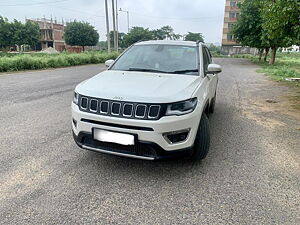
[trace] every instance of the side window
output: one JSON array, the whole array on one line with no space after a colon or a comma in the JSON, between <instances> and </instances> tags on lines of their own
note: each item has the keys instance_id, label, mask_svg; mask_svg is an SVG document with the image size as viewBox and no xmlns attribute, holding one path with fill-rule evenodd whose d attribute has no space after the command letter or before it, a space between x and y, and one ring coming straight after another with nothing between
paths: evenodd
<instances>
[{"instance_id":1,"label":"side window","mask_svg":"<svg viewBox=\"0 0 300 225\"><path fill-rule=\"evenodd\" d=\"M207 72L208 68L209 63L210 65L209 58L209 57L205 48L202 49L203 55L203 66L204 72Z\"/></svg>"}]
</instances>

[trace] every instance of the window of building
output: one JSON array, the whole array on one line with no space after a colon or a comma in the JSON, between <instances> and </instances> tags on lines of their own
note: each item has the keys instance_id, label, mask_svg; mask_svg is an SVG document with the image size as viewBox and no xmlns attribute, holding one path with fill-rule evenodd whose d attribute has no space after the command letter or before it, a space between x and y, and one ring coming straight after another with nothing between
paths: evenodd
<instances>
[{"instance_id":1,"label":"window of building","mask_svg":"<svg viewBox=\"0 0 300 225\"><path fill-rule=\"evenodd\" d=\"M229 23L228 26L229 31L231 31L233 28L235 24L233 23Z\"/></svg>"},{"instance_id":2,"label":"window of building","mask_svg":"<svg viewBox=\"0 0 300 225\"><path fill-rule=\"evenodd\" d=\"M234 36L231 34L227 34L227 40L230 41L234 41Z\"/></svg>"},{"instance_id":3,"label":"window of building","mask_svg":"<svg viewBox=\"0 0 300 225\"><path fill-rule=\"evenodd\" d=\"M235 1L230 1L230 6L233 7L237 7L237 2Z\"/></svg>"},{"instance_id":4,"label":"window of building","mask_svg":"<svg viewBox=\"0 0 300 225\"><path fill-rule=\"evenodd\" d=\"M229 14L229 18L233 19L234 18L238 18L239 17L239 13L234 12L230 12Z\"/></svg>"}]
</instances>

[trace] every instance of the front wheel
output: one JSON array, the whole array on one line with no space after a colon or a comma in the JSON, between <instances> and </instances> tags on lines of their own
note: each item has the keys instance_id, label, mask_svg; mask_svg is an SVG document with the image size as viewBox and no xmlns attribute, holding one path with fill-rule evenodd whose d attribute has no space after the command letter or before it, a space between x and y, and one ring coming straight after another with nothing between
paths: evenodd
<instances>
[{"instance_id":1,"label":"front wheel","mask_svg":"<svg viewBox=\"0 0 300 225\"><path fill-rule=\"evenodd\" d=\"M209 150L210 142L210 136L209 121L207 116L204 112L203 114L200 121L194 144L193 151L191 157L192 160L200 160L204 159L207 155Z\"/></svg>"}]
</instances>

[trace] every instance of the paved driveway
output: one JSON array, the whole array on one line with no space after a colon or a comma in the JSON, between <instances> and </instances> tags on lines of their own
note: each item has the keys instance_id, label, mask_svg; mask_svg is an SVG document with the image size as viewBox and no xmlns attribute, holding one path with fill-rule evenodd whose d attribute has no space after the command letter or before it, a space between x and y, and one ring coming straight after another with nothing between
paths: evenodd
<instances>
[{"instance_id":1,"label":"paved driveway","mask_svg":"<svg viewBox=\"0 0 300 225\"><path fill-rule=\"evenodd\" d=\"M300 122L284 111L280 104L280 96L288 90L284 87L276 86L264 76L255 72L256 66L243 59L216 59L223 67L224 71L220 76L216 113L210 118L211 128L211 149L208 156L204 161L192 164L184 160L172 160L152 162L122 158L94 153L79 149L74 143L71 134L71 120L70 105L73 89L77 83L96 74L104 69L104 65L93 65L42 71L0 75L0 224L129 224L300 224ZM278 103L267 103L271 99Z\"/></svg>"}]
</instances>

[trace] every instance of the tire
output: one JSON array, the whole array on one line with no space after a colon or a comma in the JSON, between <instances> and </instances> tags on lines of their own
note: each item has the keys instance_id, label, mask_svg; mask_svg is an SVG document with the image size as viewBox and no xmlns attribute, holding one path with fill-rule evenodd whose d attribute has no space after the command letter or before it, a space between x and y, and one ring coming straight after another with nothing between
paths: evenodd
<instances>
[{"instance_id":1,"label":"tire","mask_svg":"<svg viewBox=\"0 0 300 225\"><path fill-rule=\"evenodd\" d=\"M216 92L215 94L211 101L209 108L209 113L213 114L215 110L216 96Z\"/></svg>"},{"instance_id":2,"label":"tire","mask_svg":"<svg viewBox=\"0 0 300 225\"><path fill-rule=\"evenodd\" d=\"M191 158L193 160L200 160L204 159L207 155L209 150L210 142L210 136L209 121L207 116L204 112L203 114L200 121L200 122L196 136L192 153Z\"/></svg>"}]
</instances>

